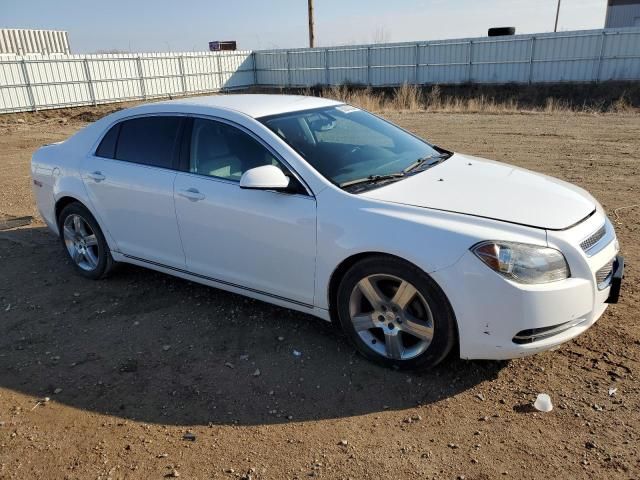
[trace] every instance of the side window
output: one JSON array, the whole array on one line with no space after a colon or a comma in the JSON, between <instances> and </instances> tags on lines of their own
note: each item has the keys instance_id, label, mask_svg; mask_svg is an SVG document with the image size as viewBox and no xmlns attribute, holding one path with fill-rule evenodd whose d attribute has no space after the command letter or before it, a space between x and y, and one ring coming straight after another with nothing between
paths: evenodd
<instances>
[{"instance_id":1,"label":"side window","mask_svg":"<svg viewBox=\"0 0 640 480\"><path fill-rule=\"evenodd\" d=\"M272 154L262 145L249 135L239 129L221 122L210 120L195 118L193 122L192 134L190 146L190 157L189 168L192 173L222 178L235 181L239 181L243 173L252 168L265 165L273 165L283 168Z\"/></svg>"},{"instance_id":2,"label":"side window","mask_svg":"<svg viewBox=\"0 0 640 480\"><path fill-rule=\"evenodd\" d=\"M115 159L164 168L172 168L172 162L176 146L181 118L168 116L149 116L124 121L120 125L120 130L115 149Z\"/></svg>"},{"instance_id":3,"label":"side window","mask_svg":"<svg viewBox=\"0 0 640 480\"><path fill-rule=\"evenodd\" d=\"M115 155L115 150L119 132L120 124L116 124L111 128L103 138L96 151L94 155L105 158L113 159Z\"/></svg>"}]
</instances>

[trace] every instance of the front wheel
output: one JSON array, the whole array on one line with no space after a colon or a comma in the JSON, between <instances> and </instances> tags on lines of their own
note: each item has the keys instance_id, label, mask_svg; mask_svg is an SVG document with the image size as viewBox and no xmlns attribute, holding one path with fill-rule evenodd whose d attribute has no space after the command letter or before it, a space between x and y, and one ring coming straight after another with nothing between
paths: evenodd
<instances>
[{"instance_id":1,"label":"front wheel","mask_svg":"<svg viewBox=\"0 0 640 480\"><path fill-rule=\"evenodd\" d=\"M450 306L443 292L431 278L412 264L392 257L377 256L368 258L354 265L346 274L340 284L337 296L337 311L341 326L351 341L362 355L379 364L405 369L428 368L434 366L446 357L456 341L455 320Z\"/></svg>"},{"instance_id":2,"label":"front wheel","mask_svg":"<svg viewBox=\"0 0 640 480\"><path fill-rule=\"evenodd\" d=\"M79 203L71 203L64 208L60 214L58 225L62 242L77 272L90 279L99 279L105 277L113 267L114 262L105 238L97 222L88 210Z\"/></svg>"}]
</instances>

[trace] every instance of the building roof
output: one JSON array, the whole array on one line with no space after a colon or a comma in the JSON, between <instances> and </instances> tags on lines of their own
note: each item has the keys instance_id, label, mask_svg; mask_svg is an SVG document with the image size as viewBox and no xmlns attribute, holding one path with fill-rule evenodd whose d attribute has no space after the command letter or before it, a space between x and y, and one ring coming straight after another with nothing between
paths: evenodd
<instances>
[{"instance_id":1,"label":"building roof","mask_svg":"<svg viewBox=\"0 0 640 480\"><path fill-rule=\"evenodd\" d=\"M291 95L247 94L227 94L223 95L199 96L156 103L152 105L163 105L170 104L174 106L182 105L186 106L211 107L232 110L245 114L254 118L259 118L265 116L343 104L334 100L316 97Z\"/></svg>"}]
</instances>

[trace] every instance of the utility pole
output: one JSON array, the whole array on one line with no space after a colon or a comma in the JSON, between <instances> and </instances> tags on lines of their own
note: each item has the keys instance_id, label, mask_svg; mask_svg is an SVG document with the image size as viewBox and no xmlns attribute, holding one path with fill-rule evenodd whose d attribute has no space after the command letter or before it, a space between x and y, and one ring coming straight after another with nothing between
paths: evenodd
<instances>
[{"instance_id":1,"label":"utility pole","mask_svg":"<svg viewBox=\"0 0 640 480\"><path fill-rule=\"evenodd\" d=\"M560 8L561 0L558 0L557 7L556 16L555 21L554 32L557 32L558 21Z\"/></svg>"},{"instance_id":2,"label":"utility pole","mask_svg":"<svg viewBox=\"0 0 640 480\"><path fill-rule=\"evenodd\" d=\"M308 12L309 34L309 47L314 49L315 44L314 23L313 0L308 0Z\"/></svg>"}]
</instances>

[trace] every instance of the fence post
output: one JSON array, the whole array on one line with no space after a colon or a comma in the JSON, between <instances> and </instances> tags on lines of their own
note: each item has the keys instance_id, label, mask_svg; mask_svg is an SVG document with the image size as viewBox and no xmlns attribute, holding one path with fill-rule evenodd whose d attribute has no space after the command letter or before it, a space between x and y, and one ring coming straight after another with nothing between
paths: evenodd
<instances>
[{"instance_id":1,"label":"fence post","mask_svg":"<svg viewBox=\"0 0 640 480\"><path fill-rule=\"evenodd\" d=\"M602 63L604 50L605 40L606 36L606 32L603 30L601 38L600 50L598 59L597 70L595 80L595 82L600 82L601 70Z\"/></svg>"},{"instance_id":2,"label":"fence post","mask_svg":"<svg viewBox=\"0 0 640 480\"><path fill-rule=\"evenodd\" d=\"M419 80L419 68L420 64L419 59L419 54L420 44L416 42L415 65L415 77L414 82L416 86L420 83Z\"/></svg>"},{"instance_id":3,"label":"fence post","mask_svg":"<svg viewBox=\"0 0 640 480\"><path fill-rule=\"evenodd\" d=\"M472 62L473 56L472 58L473 52L473 41L471 40L469 41L468 58L468 63L467 82L471 84L472 78Z\"/></svg>"},{"instance_id":4,"label":"fence post","mask_svg":"<svg viewBox=\"0 0 640 480\"><path fill-rule=\"evenodd\" d=\"M257 64L257 55L255 51L252 51L251 55L253 64L253 85L254 87L258 85Z\"/></svg>"},{"instance_id":5,"label":"fence post","mask_svg":"<svg viewBox=\"0 0 640 480\"><path fill-rule=\"evenodd\" d=\"M424 65L425 67L424 84L428 84L427 83L431 84L434 82L429 82L429 76L430 72L429 67L429 49L430 43L426 43L422 46L424 46L426 50L425 53L425 57L426 61Z\"/></svg>"},{"instance_id":6,"label":"fence post","mask_svg":"<svg viewBox=\"0 0 640 480\"><path fill-rule=\"evenodd\" d=\"M140 56L138 56L137 59L137 66L140 84L141 94L143 99L147 98L143 72L142 65L142 61Z\"/></svg>"},{"instance_id":7,"label":"fence post","mask_svg":"<svg viewBox=\"0 0 640 480\"><path fill-rule=\"evenodd\" d=\"M529 72L528 83L530 84L532 83L533 67L534 53L534 49L536 37L532 35L531 40L530 54L529 63Z\"/></svg>"},{"instance_id":8,"label":"fence post","mask_svg":"<svg viewBox=\"0 0 640 480\"><path fill-rule=\"evenodd\" d=\"M287 87L291 88L291 77L290 58L290 54L288 50L285 53L286 57L286 61L287 79Z\"/></svg>"},{"instance_id":9,"label":"fence post","mask_svg":"<svg viewBox=\"0 0 640 480\"><path fill-rule=\"evenodd\" d=\"M183 94L186 94L187 92L186 80L184 66L184 59L182 55L181 54L178 58L178 62L179 72L181 79Z\"/></svg>"},{"instance_id":10,"label":"fence post","mask_svg":"<svg viewBox=\"0 0 640 480\"><path fill-rule=\"evenodd\" d=\"M223 80L222 71L221 58L221 54L219 53L215 53L216 59L216 67L218 75L218 82L219 86L218 90L221 91L223 90Z\"/></svg>"},{"instance_id":11,"label":"fence post","mask_svg":"<svg viewBox=\"0 0 640 480\"><path fill-rule=\"evenodd\" d=\"M97 106L95 91L93 83L87 58L83 59L83 64L87 81L90 97L93 106Z\"/></svg>"},{"instance_id":12,"label":"fence post","mask_svg":"<svg viewBox=\"0 0 640 480\"><path fill-rule=\"evenodd\" d=\"M324 51L325 74L325 85L328 87L330 84L330 72L329 67L328 52L328 48L325 48Z\"/></svg>"},{"instance_id":13,"label":"fence post","mask_svg":"<svg viewBox=\"0 0 640 480\"><path fill-rule=\"evenodd\" d=\"M371 48L369 45L367 48L367 84L368 86L372 86L371 77Z\"/></svg>"},{"instance_id":14,"label":"fence post","mask_svg":"<svg viewBox=\"0 0 640 480\"><path fill-rule=\"evenodd\" d=\"M25 82L27 88L27 92L30 103L33 111L37 111L33 90L27 68L26 61L24 58L22 58L21 65Z\"/></svg>"}]
</instances>

